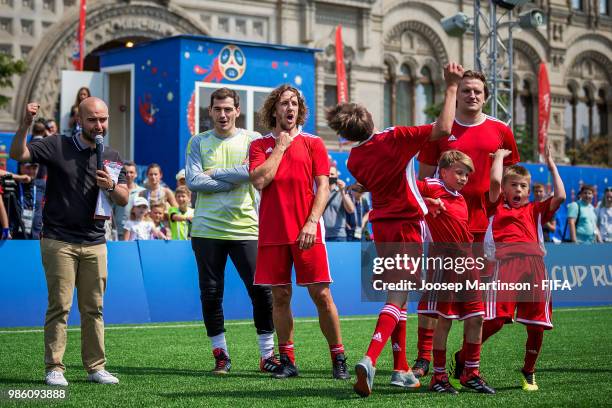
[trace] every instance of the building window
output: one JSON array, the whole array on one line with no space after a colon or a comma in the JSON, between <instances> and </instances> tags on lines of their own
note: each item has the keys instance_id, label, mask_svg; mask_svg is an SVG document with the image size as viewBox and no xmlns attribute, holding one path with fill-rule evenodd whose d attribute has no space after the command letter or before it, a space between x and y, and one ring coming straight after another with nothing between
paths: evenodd
<instances>
[{"instance_id":1,"label":"building window","mask_svg":"<svg viewBox=\"0 0 612 408\"><path fill-rule=\"evenodd\" d=\"M407 64L403 64L400 68L398 75L395 75L389 63L385 63L384 82L384 126L387 127L394 125L408 126L432 122L435 118L430 116L428 109L435 104L435 97L436 91L431 70L427 67L423 67L420 71L420 76L417 80L411 69Z\"/></svg>"},{"instance_id":2,"label":"building window","mask_svg":"<svg viewBox=\"0 0 612 408\"><path fill-rule=\"evenodd\" d=\"M392 113L393 107L393 100L394 82L395 82L391 66L388 62L385 62L384 87L384 104L383 109L384 115L384 119L383 127L386 128L392 126L393 122L393 117Z\"/></svg>"},{"instance_id":3,"label":"building window","mask_svg":"<svg viewBox=\"0 0 612 408\"><path fill-rule=\"evenodd\" d=\"M324 88L324 107L327 108L335 107L336 106L338 102L337 95L337 86L335 85L325 85Z\"/></svg>"},{"instance_id":4,"label":"building window","mask_svg":"<svg viewBox=\"0 0 612 408\"><path fill-rule=\"evenodd\" d=\"M31 36L35 35L34 34L34 22L31 20L21 20L22 33Z\"/></svg>"},{"instance_id":5,"label":"building window","mask_svg":"<svg viewBox=\"0 0 612 408\"><path fill-rule=\"evenodd\" d=\"M12 19L8 18L0 18L0 31L2 31L10 35L12 35L13 31L12 26Z\"/></svg>"},{"instance_id":6,"label":"building window","mask_svg":"<svg viewBox=\"0 0 612 408\"><path fill-rule=\"evenodd\" d=\"M436 119L427 114L426 110L435 103L435 90L431 72L429 68L423 67L421 71L421 77L415 91L415 123L420 124L432 122Z\"/></svg>"},{"instance_id":7,"label":"building window","mask_svg":"<svg viewBox=\"0 0 612 408\"><path fill-rule=\"evenodd\" d=\"M55 12L55 0L44 0L43 3L43 10L49 11L51 12Z\"/></svg>"},{"instance_id":8,"label":"building window","mask_svg":"<svg viewBox=\"0 0 612 408\"><path fill-rule=\"evenodd\" d=\"M229 32L229 18L225 17L218 17L217 26L218 30L221 31L225 32Z\"/></svg>"},{"instance_id":9,"label":"building window","mask_svg":"<svg viewBox=\"0 0 612 408\"><path fill-rule=\"evenodd\" d=\"M7 56L12 56L12 45L10 44L0 44L0 54L9 55Z\"/></svg>"},{"instance_id":10,"label":"building window","mask_svg":"<svg viewBox=\"0 0 612 408\"><path fill-rule=\"evenodd\" d=\"M21 57L22 59L26 59L29 55L32 50L33 47L27 46L21 46Z\"/></svg>"},{"instance_id":11,"label":"building window","mask_svg":"<svg viewBox=\"0 0 612 408\"><path fill-rule=\"evenodd\" d=\"M247 34L247 30L246 25L247 27L246 20L241 19L237 19L235 22L235 25L236 33L240 35L245 35Z\"/></svg>"},{"instance_id":12,"label":"building window","mask_svg":"<svg viewBox=\"0 0 612 408\"><path fill-rule=\"evenodd\" d=\"M240 107L241 113L236 122L237 127L260 132L261 133L266 133L270 130L263 128L259 122L259 117L258 113L262 106L266 98L272 90L271 88L253 87L255 86L244 87L225 84L215 84L211 83L197 82L196 87L196 133L200 133L213 128L213 124L208 112L208 107L210 103L210 95L217 89L226 86L237 91L240 99Z\"/></svg>"},{"instance_id":13,"label":"building window","mask_svg":"<svg viewBox=\"0 0 612 408\"><path fill-rule=\"evenodd\" d=\"M583 11L583 0L571 0L571 6L573 10L576 10Z\"/></svg>"},{"instance_id":14,"label":"building window","mask_svg":"<svg viewBox=\"0 0 612 408\"><path fill-rule=\"evenodd\" d=\"M12 8L13 6L13 0L0 0L0 6L4 6Z\"/></svg>"},{"instance_id":15,"label":"building window","mask_svg":"<svg viewBox=\"0 0 612 408\"><path fill-rule=\"evenodd\" d=\"M254 21L253 24L253 31L255 35L259 37L263 37L264 35L264 26L262 21Z\"/></svg>"},{"instance_id":16,"label":"building window","mask_svg":"<svg viewBox=\"0 0 612 408\"><path fill-rule=\"evenodd\" d=\"M600 89L598 93L597 109L597 113L599 118L599 135L608 135L609 132L608 115L607 97L604 89Z\"/></svg>"},{"instance_id":17,"label":"building window","mask_svg":"<svg viewBox=\"0 0 612 408\"><path fill-rule=\"evenodd\" d=\"M22 0L22 7L24 8L28 8L32 10L34 9L34 0Z\"/></svg>"},{"instance_id":18,"label":"building window","mask_svg":"<svg viewBox=\"0 0 612 408\"><path fill-rule=\"evenodd\" d=\"M609 14L609 1L611 0L599 0L599 14L602 15L608 16Z\"/></svg>"},{"instance_id":19,"label":"building window","mask_svg":"<svg viewBox=\"0 0 612 408\"><path fill-rule=\"evenodd\" d=\"M66 8L74 6L76 4L76 0L63 0L64 9L65 8Z\"/></svg>"},{"instance_id":20,"label":"building window","mask_svg":"<svg viewBox=\"0 0 612 408\"><path fill-rule=\"evenodd\" d=\"M395 116L392 120L395 124L407 126L412 124L413 113L414 87L414 81L409 65L403 64L400 69L400 75L397 77L396 86Z\"/></svg>"}]
</instances>

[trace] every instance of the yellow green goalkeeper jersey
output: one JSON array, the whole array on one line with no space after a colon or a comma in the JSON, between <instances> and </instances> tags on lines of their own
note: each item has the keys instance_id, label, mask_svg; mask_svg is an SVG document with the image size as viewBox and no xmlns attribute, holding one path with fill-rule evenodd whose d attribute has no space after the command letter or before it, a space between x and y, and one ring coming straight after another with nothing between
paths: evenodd
<instances>
[{"instance_id":1,"label":"yellow green goalkeeper jersey","mask_svg":"<svg viewBox=\"0 0 612 408\"><path fill-rule=\"evenodd\" d=\"M236 129L234 134L226 138L218 137L212 129L191 137L186 150L186 179L188 188L193 192L197 193L197 197L191 233L191 237L231 240L256 240L258 236L258 221L257 210L258 194L250 182L248 170L248 150L251 142L261 134L243 129ZM213 170L212 174L204 174L209 170Z\"/></svg>"}]
</instances>

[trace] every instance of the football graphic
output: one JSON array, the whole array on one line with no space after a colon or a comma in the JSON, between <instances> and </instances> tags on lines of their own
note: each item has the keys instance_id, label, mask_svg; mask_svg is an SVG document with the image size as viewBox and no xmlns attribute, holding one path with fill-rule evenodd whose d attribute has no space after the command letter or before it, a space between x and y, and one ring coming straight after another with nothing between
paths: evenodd
<instances>
[{"instance_id":1,"label":"football graphic","mask_svg":"<svg viewBox=\"0 0 612 408\"><path fill-rule=\"evenodd\" d=\"M241 78L246 70L246 59L242 50L238 47L234 45L227 45L221 49L218 58L219 67L224 78L231 81L235 81Z\"/></svg>"}]
</instances>

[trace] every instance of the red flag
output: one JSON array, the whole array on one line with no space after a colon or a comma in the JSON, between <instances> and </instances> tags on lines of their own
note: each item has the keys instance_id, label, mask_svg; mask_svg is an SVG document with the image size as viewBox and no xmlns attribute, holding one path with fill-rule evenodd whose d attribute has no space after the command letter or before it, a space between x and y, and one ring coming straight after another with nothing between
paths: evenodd
<instances>
[{"instance_id":1,"label":"red flag","mask_svg":"<svg viewBox=\"0 0 612 408\"><path fill-rule=\"evenodd\" d=\"M344 61L343 49L342 32L342 28L339 24L336 29L336 63L337 93L337 97L338 103L343 103L348 101L348 88L346 75L346 71Z\"/></svg>"},{"instance_id":2,"label":"red flag","mask_svg":"<svg viewBox=\"0 0 612 408\"><path fill-rule=\"evenodd\" d=\"M546 65L543 61L540 64L538 77L539 115L538 144L538 151L541 157L543 157L545 145L547 141L547 133L549 124L551 105L550 85Z\"/></svg>"},{"instance_id":3,"label":"red flag","mask_svg":"<svg viewBox=\"0 0 612 408\"><path fill-rule=\"evenodd\" d=\"M75 45L72 62L75 70L83 71L83 66L85 46L84 42L85 38L86 11L86 0L80 0L80 9L79 24L77 29Z\"/></svg>"}]
</instances>

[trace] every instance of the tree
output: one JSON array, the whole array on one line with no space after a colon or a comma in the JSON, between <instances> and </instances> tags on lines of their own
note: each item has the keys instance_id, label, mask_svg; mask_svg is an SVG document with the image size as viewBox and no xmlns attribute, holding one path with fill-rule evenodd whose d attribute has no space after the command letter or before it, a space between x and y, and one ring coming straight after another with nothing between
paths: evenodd
<instances>
[{"instance_id":1,"label":"tree","mask_svg":"<svg viewBox=\"0 0 612 408\"><path fill-rule=\"evenodd\" d=\"M25 61L21 60L14 60L12 56L0 53L0 90L4 88L12 88L13 84L12 79L13 75L20 75L26 72L27 68ZM10 98L4 95L0 94L0 108L5 106L10 102Z\"/></svg>"}]
</instances>

